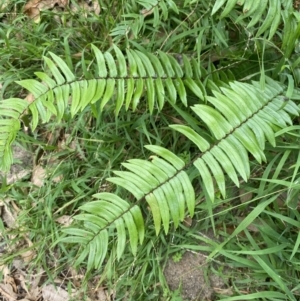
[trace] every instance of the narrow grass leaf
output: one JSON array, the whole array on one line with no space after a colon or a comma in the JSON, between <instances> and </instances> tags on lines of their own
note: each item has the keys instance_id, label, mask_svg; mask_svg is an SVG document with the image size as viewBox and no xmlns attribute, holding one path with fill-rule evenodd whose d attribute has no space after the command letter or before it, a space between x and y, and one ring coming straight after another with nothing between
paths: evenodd
<instances>
[{"instance_id":1,"label":"narrow grass leaf","mask_svg":"<svg viewBox=\"0 0 300 301\"><path fill-rule=\"evenodd\" d=\"M260 265L263 269L279 286L291 299L289 300L294 300L296 301L295 297L294 297L289 289L283 281L277 271L276 271L271 267L260 257L256 255L253 255L253 257Z\"/></svg>"},{"instance_id":2,"label":"narrow grass leaf","mask_svg":"<svg viewBox=\"0 0 300 301\"><path fill-rule=\"evenodd\" d=\"M289 246L290 245L286 243L273 247L259 250L251 251L235 251L227 250L227 252L231 252L237 254L255 255L265 255L275 253L277 253L283 250Z\"/></svg>"},{"instance_id":3,"label":"narrow grass leaf","mask_svg":"<svg viewBox=\"0 0 300 301\"><path fill-rule=\"evenodd\" d=\"M240 301L242 297L242 300L257 300L263 298L267 298L265 299L273 301L276 300L286 300L286 295L279 292L269 291L262 291L258 293L243 294L242 296L237 296L225 298L222 298L222 301Z\"/></svg>"},{"instance_id":4,"label":"narrow grass leaf","mask_svg":"<svg viewBox=\"0 0 300 301\"><path fill-rule=\"evenodd\" d=\"M292 253L289 259L291 261L294 256L296 253L297 252L299 251L300 241L300 232L298 232L297 238L295 243L294 246Z\"/></svg>"},{"instance_id":5,"label":"narrow grass leaf","mask_svg":"<svg viewBox=\"0 0 300 301\"><path fill-rule=\"evenodd\" d=\"M263 201L256 206L238 226L228 238L223 242L219 244L216 248L208 257L208 259L210 259L214 257L219 251L223 249L223 248L230 240L241 232L245 230L264 210L265 208L266 207L277 199L278 195L276 195L271 198L264 201Z\"/></svg>"}]
</instances>

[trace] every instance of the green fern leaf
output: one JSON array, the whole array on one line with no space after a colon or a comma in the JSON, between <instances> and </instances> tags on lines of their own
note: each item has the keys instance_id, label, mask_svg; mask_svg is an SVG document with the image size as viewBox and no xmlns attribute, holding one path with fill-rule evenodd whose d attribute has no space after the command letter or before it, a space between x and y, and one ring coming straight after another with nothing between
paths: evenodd
<instances>
[{"instance_id":1,"label":"green fern leaf","mask_svg":"<svg viewBox=\"0 0 300 301\"><path fill-rule=\"evenodd\" d=\"M106 78L107 76L107 70L103 53L95 46L93 45L91 46L95 54L95 56L97 63L98 71L96 75L102 78Z\"/></svg>"},{"instance_id":2,"label":"green fern leaf","mask_svg":"<svg viewBox=\"0 0 300 301\"><path fill-rule=\"evenodd\" d=\"M199 153L192 161L208 197L212 203L215 198L216 190L220 191L222 196L226 197L226 183L227 177L239 186L238 175L246 182L250 175L249 153L253 155L259 163L266 160L264 152L266 140L275 146L275 131L280 127L285 127L293 121L288 114L299 115L299 109L293 101L289 100L286 104L282 95L285 88L266 77L265 90L261 89L259 83L245 84L233 82L225 88L221 88L219 92L215 91L213 96L208 97L208 102L214 106L196 104L192 109L212 133L212 145L196 131L199 127L192 129L185 125L171 125L171 128L183 134L199 148ZM149 160L132 159L122 165L129 171L114 171L115 176L106 180L121 186L132 194L137 201L146 200L153 217L156 234L163 228L165 233L169 232L171 220L176 228L186 215L186 210L193 217L195 206L195 192L188 175L184 170L187 166L183 160L170 151L160 146L151 145L145 147L156 155L150 156ZM84 253L77 259L78 264L87 258L88 269L100 267L106 257L107 249L100 244L102 240L107 242L108 229L115 228L117 233L117 243L116 250L118 259L120 259L126 247L126 239L128 235L132 253L136 254L138 244L142 243L145 231L143 217L137 203L130 203L110 193L102 193L94 195L97 200L86 204L80 208L84 212L75 218L83 223L85 230L77 233L75 227L64 230L69 236L62 239L66 242L79 242L85 245ZM93 260L95 254L99 255L101 259Z\"/></svg>"},{"instance_id":3,"label":"green fern leaf","mask_svg":"<svg viewBox=\"0 0 300 301\"><path fill-rule=\"evenodd\" d=\"M77 78L75 76L64 61L59 57L53 53L50 52L50 54L53 60L57 65L63 73L64 77L66 78L67 82L71 82Z\"/></svg>"},{"instance_id":4,"label":"green fern leaf","mask_svg":"<svg viewBox=\"0 0 300 301\"><path fill-rule=\"evenodd\" d=\"M168 150L162 147L154 145L147 145L149 146L145 146L145 148L158 155L173 165L177 170L181 170L184 166L185 164L183 160L179 158L171 152Z\"/></svg>"},{"instance_id":5,"label":"green fern leaf","mask_svg":"<svg viewBox=\"0 0 300 301\"><path fill-rule=\"evenodd\" d=\"M77 79L75 75L61 58L50 52L51 59L44 56L45 62L49 69L50 75L39 71L35 73L41 82L37 80L22 80L17 83L32 93L35 99L28 105L32 115L31 124L33 132L40 122L46 123L55 115L58 122L62 120L70 102L70 112L72 117L86 107L99 102L100 111L103 111L109 101L114 100L115 104L115 114L118 115L123 105L127 111L131 107L135 111L144 95L151 114L157 107L160 111L167 100L174 105L178 97L183 104L187 106L187 89L203 100L206 95L205 88L200 80L201 72L197 64L196 60L192 59L190 63L184 55L184 72L176 60L171 56L161 51L157 52L159 56L134 50L126 50L126 56L117 46L113 45L115 57L109 52L102 52L92 44L95 60L96 78L92 78L91 72L87 70L84 59L82 63L82 67L87 79ZM3 112L14 118L18 118L17 114L10 113L7 111ZM191 79L192 74L196 77Z\"/></svg>"}]
</instances>

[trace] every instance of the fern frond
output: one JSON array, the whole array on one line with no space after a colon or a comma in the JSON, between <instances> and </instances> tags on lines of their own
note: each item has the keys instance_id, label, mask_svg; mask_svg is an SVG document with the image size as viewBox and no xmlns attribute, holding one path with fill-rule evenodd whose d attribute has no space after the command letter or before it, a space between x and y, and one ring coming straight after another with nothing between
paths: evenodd
<instances>
[{"instance_id":1,"label":"fern frond","mask_svg":"<svg viewBox=\"0 0 300 301\"><path fill-rule=\"evenodd\" d=\"M119 176L108 179L108 180L118 185L122 186L129 191L139 200L145 198L152 212L156 231L158 235L162 223L167 234L169 230L170 220L173 220L176 228L185 217L186 205L191 216L194 213L195 201L194 191L186 173L178 170L184 168L184 162L169 151L157 146L148 146L146 147L162 157L151 156L151 161L137 160L130 160L123 165L131 172L121 171L114 173ZM84 250L79 257L75 264L80 264L87 256L88 260L88 269L100 267L107 253L108 239L108 234L111 228L116 228L118 241L117 244L117 258L120 259L124 251L126 243L126 236L125 225L129 236L130 246L133 254L136 254L138 244L143 242L145 232L143 217L139 207L126 201L111 193L99 193L92 196L98 200L87 203L79 208L86 212L75 216L76 220L83 221L83 225L79 228L71 227L63 230L68 236L61 239L62 242L75 243L84 245Z\"/></svg>"},{"instance_id":2,"label":"fern frond","mask_svg":"<svg viewBox=\"0 0 300 301\"><path fill-rule=\"evenodd\" d=\"M80 243L89 246L88 252L84 251L77 261L77 264L81 263L88 256L88 269L95 268L99 268L105 258L107 250L109 233L108 232L113 222L117 230L118 239L117 252L118 260L124 252L126 241L125 224L128 230L131 248L134 255L136 253L138 242L142 243L144 238L144 221L140 210L138 206L134 206L130 208L129 203L112 194L106 193L98 193L93 196L98 200L85 204L79 208L88 213L76 215L75 220L84 221L85 230L78 231L72 228L64 229L63 231L70 235L62 239L63 242L74 243Z\"/></svg>"},{"instance_id":3,"label":"fern frond","mask_svg":"<svg viewBox=\"0 0 300 301\"><path fill-rule=\"evenodd\" d=\"M33 113L33 128L34 130L40 117L44 123L48 121L50 114L44 114L42 113L50 111L51 115L57 115L57 119L60 120L65 112L68 105L69 99L71 99L71 113L73 117L77 112L82 110L88 105L98 101L101 111L112 98L115 102L115 111L117 116L124 103L127 110L131 104L133 110L135 110L142 97L146 96L149 111L152 113L155 107L161 110L167 97L174 104L178 97L186 106L186 88L190 89L195 95L203 99L203 92L204 88L198 78L187 77L178 62L171 56L160 51L158 56L141 52L137 50L126 50L126 56L114 45L115 58L110 52L102 53L99 49L92 45L96 60L96 70L95 78L88 80L78 80L63 60L57 56L51 53L52 60L45 57L44 59L51 73L51 77L41 72L35 74L43 81L42 83L36 80L27 80L19 81L18 84L25 88L34 95L35 100L29 107ZM54 98L58 107L54 108ZM40 116L34 113L38 111Z\"/></svg>"},{"instance_id":4,"label":"fern frond","mask_svg":"<svg viewBox=\"0 0 300 301\"><path fill-rule=\"evenodd\" d=\"M211 201L213 202L216 188L214 184L215 182L224 198L225 196L225 172L234 183L239 187L238 174L246 182L250 175L249 153L260 163L266 160L264 153L265 143L267 141L273 146L275 146L275 132L278 128L282 128L293 124L289 114L299 116L299 108L294 102L290 101L286 102L284 94L284 89L279 84L268 78L268 84L265 90L261 90L259 83L253 81L253 85L236 82L230 83L230 88L221 88L222 93L214 91L215 97L207 97L207 99L215 108L205 105L195 105L192 109L205 123L216 141L214 145L210 145L206 140L193 130L186 126L182 125L171 125L172 128L180 132L196 144L199 149L202 153L198 158L194 159L193 163L198 170Z\"/></svg>"},{"instance_id":5,"label":"fern frond","mask_svg":"<svg viewBox=\"0 0 300 301\"><path fill-rule=\"evenodd\" d=\"M293 19L293 23L298 22L293 14L293 10L294 12L292 1L270 0L263 0L259 1L247 0L239 1L241 0L219 0L221 1L216 1L212 10L212 14L214 14L218 11L223 7L224 7L221 12L220 17L223 18L229 15L238 5L243 7L241 13L238 9L237 11L239 15L235 22L246 25L248 29L254 28L260 22L262 22L255 34L257 37L263 35L265 32L268 33L268 39L272 38L278 29L280 24L286 23L288 19ZM250 22L243 23L246 18L251 18ZM290 36L294 35L294 32L288 31Z\"/></svg>"},{"instance_id":6,"label":"fern frond","mask_svg":"<svg viewBox=\"0 0 300 301\"><path fill-rule=\"evenodd\" d=\"M0 101L0 113L1 111L0 119L0 169L4 170L8 170L11 165L13 161L11 148L11 144L13 143L20 128L20 122L19 120L28 106L28 102L22 99L14 98L9 99Z\"/></svg>"},{"instance_id":7,"label":"fern frond","mask_svg":"<svg viewBox=\"0 0 300 301\"><path fill-rule=\"evenodd\" d=\"M154 154L148 160L132 159L122 165L129 171L115 171L115 176L106 180L122 187L131 193L137 201L133 203L123 200L111 193L99 194L93 196L101 200L93 201L79 208L89 214L82 213L77 219L84 221L85 232L80 231L76 235L76 228L67 229L63 232L72 235L63 239L67 242L85 242L85 252L79 259L89 256L89 267L99 267L99 261L92 261L96 248L100 253L101 263L107 251L106 230L113 226L117 228L117 253L119 259L124 251L126 237L125 224L128 232L132 253L136 252L137 244L143 242L144 232L144 222L138 204L144 199L150 207L157 235L163 224L164 232L168 233L171 220L176 228L184 218L187 210L193 217L195 205L195 193L188 175L184 170L192 163L196 169L209 199L213 202L217 189L225 199L226 193L226 178L230 179L239 187L239 176L246 182L250 176L250 154L260 163L266 160L264 152L266 140L275 147L275 132L279 129L293 124L289 114L298 116L300 109L292 100L285 101L285 88L267 77L267 83L265 89L261 89L260 83L254 81L252 85L236 82L232 82L229 87L220 89L222 93L215 91L213 96L206 98L211 105L196 105L192 108L198 118L204 122L211 133L213 142L211 143L193 129L185 125L170 125L171 128L183 134L199 148L199 154L187 165L176 155L163 147L151 145L145 147ZM102 250L99 242L105 238Z\"/></svg>"},{"instance_id":8,"label":"fern frond","mask_svg":"<svg viewBox=\"0 0 300 301\"><path fill-rule=\"evenodd\" d=\"M4 162L1 166L8 168L11 163L11 153L10 146L16 135L15 129L20 127L21 114L28 109L32 114L31 127L34 131L40 122L45 123L55 116L58 123L68 111L72 117L92 103L102 111L108 102L114 100L115 112L117 116L123 106L127 110L131 107L134 111L142 98L146 100L150 113L156 108L161 111L167 99L174 104L178 98L187 106L187 89L203 100L205 94L205 90L198 77L199 73L191 70L190 62L185 58L183 69L173 57L160 51L158 56L136 50L126 50L126 56L117 46L113 46L115 57L109 52L102 52L92 44L95 60L95 77L90 79L78 79L63 60L54 54L50 53L51 58L43 57L49 69L49 74L42 72L35 73L40 80L29 79L16 82L32 93L35 99L30 103L20 99L8 99L1 102L4 107L7 103L16 104L16 109L8 110L1 110L0 118L10 118L13 126L2 130L4 134L0 138L1 152ZM9 137L5 129L12 129ZM19 111L18 109L19 103L23 103Z\"/></svg>"}]
</instances>

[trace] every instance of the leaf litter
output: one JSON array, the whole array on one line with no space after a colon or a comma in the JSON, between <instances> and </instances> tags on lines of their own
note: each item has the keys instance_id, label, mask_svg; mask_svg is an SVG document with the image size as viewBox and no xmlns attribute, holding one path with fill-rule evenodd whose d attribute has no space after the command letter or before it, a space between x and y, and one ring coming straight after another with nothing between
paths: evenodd
<instances>
[{"instance_id":1,"label":"leaf litter","mask_svg":"<svg viewBox=\"0 0 300 301\"><path fill-rule=\"evenodd\" d=\"M36 267L35 262L38 256L38 251L30 238L30 233L24 233L16 235L16 231L20 232L24 231L18 221L18 216L22 214L21 210L13 199L4 198L0 200L0 273L2 277L0 284L0 301L60 301L83 300L85 295L87 301L111 301L111 295L105 287L101 287L96 283L88 283L88 292L82 292L83 282L84 276L71 267L62 277L58 277L53 280L49 278L45 270ZM13 146L15 162L9 172L0 174L0 182L6 179L6 184L11 185L19 181L26 181L32 184L32 189L39 189L43 186L45 181L50 179L54 184L62 180L62 176L50 178L53 166L58 165L54 158L48 161L47 168L42 167L40 164L34 166L32 153L26 151L21 147L17 146ZM57 151L63 151L66 147L75 150L75 142L71 140L69 145L66 141L69 139L67 134L62 137L62 141L58 141ZM63 227L72 224L72 216L67 215L63 215L56 218L55 222ZM6 263L4 258L12 254L17 254L9 265ZM53 267L53 262L46 262L50 271ZM33 202L32 207L36 206L37 202ZM38 201L43 203L43 198ZM69 288L71 283L72 290Z\"/></svg>"},{"instance_id":2,"label":"leaf litter","mask_svg":"<svg viewBox=\"0 0 300 301\"><path fill-rule=\"evenodd\" d=\"M39 23L41 20L41 12L43 11L52 10L57 11L57 9L60 9L74 13L81 11L83 11L85 15L88 13L94 13L99 16L101 10L98 1L94 0L93 1L87 0L78 1L76 5L74 3L70 3L69 0L31 0L26 3L23 10L25 14L36 23Z\"/></svg>"}]
</instances>

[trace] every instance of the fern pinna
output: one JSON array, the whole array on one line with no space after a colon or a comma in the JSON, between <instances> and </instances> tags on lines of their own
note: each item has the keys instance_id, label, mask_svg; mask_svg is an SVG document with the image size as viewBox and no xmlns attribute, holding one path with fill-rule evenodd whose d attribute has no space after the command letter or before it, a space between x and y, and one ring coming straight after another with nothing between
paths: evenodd
<instances>
[{"instance_id":1,"label":"fern pinna","mask_svg":"<svg viewBox=\"0 0 300 301\"><path fill-rule=\"evenodd\" d=\"M40 81L31 79L17 82L33 94L35 99L32 103L16 98L0 101L1 116L0 123L0 150L1 166L8 168L12 161L10 148L20 128L20 122L25 111L29 109L32 115L31 126L34 131L40 120L47 123L54 115L59 122L67 111L73 116L90 104L100 114L109 100L114 101L116 116L122 107L136 109L141 99L146 95L148 111L153 112L154 108L162 110L166 100L174 104L178 98L187 106L187 90L202 100L202 104L196 104L192 108L197 118L204 123L211 138L209 141L195 129L187 125L170 125L172 129L181 133L199 149L199 154L187 163L169 150L159 146L149 145L145 147L154 154L149 160L132 159L122 165L129 171L115 171L116 177L106 179L124 188L132 194L136 201L125 200L114 194L106 192L95 194L93 200L80 207L82 213L74 217L78 222L62 230L65 235L60 242L81 244L82 250L75 264L79 264L87 258L88 269L99 268L107 255L109 241L114 230L117 238L116 252L118 259L123 255L128 235L132 252L136 254L138 244L143 242L145 233L144 218L139 205L142 200L146 201L151 211L157 235L163 226L164 233L168 233L171 220L177 228L187 213L193 216L196 200L195 192L187 172L187 167L193 166L197 172L209 201L213 202L217 189L224 198L226 194L226 178L230 178L235 185L239 187L239 176L246 182L250 175L249 153L260 163L266 160L264 153L266 141L275 147L275 132L292 124L291 115L299 115L299 107L292 101L299 98L297 92L289 89L288 96L285 87L267 77L265 85L254 81L250 84L234 81L216 89L212 88L212 96L207 95L205 85L200 81L201 71L195 62L189 60L184 56L182 66L171 56L161 52L156 55L127 49L126 56L114 45L115 57L109 52L102 53L97 47L93 46L97 68L93 78L78 80L63 60L51 53L52 60L44 57L51 73L35 72Z\"/></svg>"}]
</instances>

